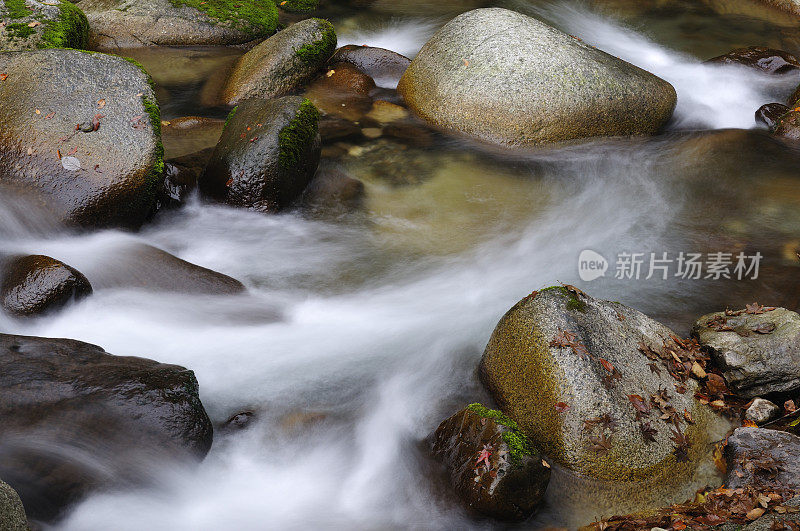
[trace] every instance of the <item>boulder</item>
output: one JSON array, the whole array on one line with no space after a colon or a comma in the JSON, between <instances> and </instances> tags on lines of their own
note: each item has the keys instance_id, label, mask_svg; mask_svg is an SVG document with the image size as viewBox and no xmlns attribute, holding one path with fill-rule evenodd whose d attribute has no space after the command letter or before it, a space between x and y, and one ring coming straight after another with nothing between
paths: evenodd
<instances>
[{"instance_id":1,"label":"boulder","mask_svg":"<svg viewBox=\"0 0 800 531\"><path fill-rule=\"evenodd\" d=\"M58 260L44 255L28 255L9 258L2 263L3 272L0 284L0 301L5 311L18 316L32 316L59 309L71 301L87 296L92 293L92 286L82 273Z\"/></svg>"},{"instance_id":2,"label":"boulder","mask_svg":"<svg viewBox=\"0 0 800 531\"><path fill-rule=\"evenodd\" d=\"M708 350L716 362L729 386L739 395L752 398L775 392L786 392L800 389L800 315L784 308L771 309L749 304L746 310L710 313L699 318L692 329L700 344Z\"/></svg>"},{"instance_id":3,"label":"boulder","mask_svg":"<svg viewBox=\"0 0 800 531\"><path fill-rule=\"evenodd\" d=\"M303 193L302 201L305 208L315 214L330 215L336 216L357 210L362 206L365 193L365 188L363 182L349 176L341 171L331 168L326 168L318 171Z\"/></svg>"},{"instance_id":4,"label":"boulder","mask_svg":"<svg viewBox=\"0 0 800 531\"><path fill-rule=\"evenodd\" d=\"M115 244L105 244L102 249L87 256L74 256L73 259L83 261L81 268L96 290L120 288L132 288L152 291L195 294L202 295L230 295L244 292L245 288L238 280L218 272L190 263L156 247L136 242L124 242Z\"/></svg>"},{"instance_id":5,"label":"boulder","mask_svg":"<svg viewBox=\"0 0 800 531\"><path fill-rule=\"evenodd\" d=\"M395 52L381 48L375 47L352 45L347 45L337 49L331 59L331 63L338 63L343 62L352 64L359 70L373 78L378 85L392 88L396 86L405 71L411 63L410 59Z\"/></svg>"},{"instance_id":6,"label":"boulder","mask_svg":"<svg viewBox=\"0 0 800 531\"><path fill-rule=\"evenodd\" d=\"M723 55L708 60L707 63L718 64L738 64L757 69L768 74L783 74L788 73L800 68L800 63L794 55L784 51L758 46L749 47L736 49Z\"/></svg>"},{"instance_id":7,"label":"boulder","mask_svg":"<svg viewBox=\"0 0 800 531\"><path fill-rule=\"evenodd\" d=\"M783 490L800 494L800 468L796 465L800 459L800 438L790 433L761 428L743 427L736 429L728 439L725 449L728 466L727 476L725 484L732 489L747 487L752 487L777 491Z\"/></svg>"},{"instance_id":8,"label":"boulder","mask_svg":"<svg viewBox=\"0 0 800 531\"><path fill-rule=\"evenodd\" d=\"M7 531L28 531L29 529L24 508L18 494L7 484L0 480L0 529Z\"/></svg>"},{"instance_id":9,"label":"boulder","mask_svg":"<svg viewBox=\"0 0 800 531\"><path fill-rule=\"evenodd\" d=\"M398 90L412 110L433 125L485 141L510 146L521 146L600 136L653 134L671 118L677 99L675 89L666 81L528 16L500 8L488 8L467 12L450 21L429 40L412 62L399 82Z\"/></svg>"},{"instance_id":10,"label":"boulder","mask_svg":"<svg viewBox=\"0 0 800 531\"><path fill-rule=\"evenodd\" d=\"M31 190L61 221L81 226L114 226L137 227L153 212L163 167L159 108L147 75L141 68L121 58L95 53L55 49L26 52L9 52L0 54L0 130L0 181Z\"/></svg>"},{"instance_id":11,"label":"boulder","mask_svg":"<svg viewBox=\"0 0 800 531\"><path fill-rule=\"evenodd\" d=\"M443 463L452 486L470 512L506 521L521 521L527 519L541 503L550 478L550 467L528 441L525 435L519 431L515 422L498 411L486 408L479 404L471 404L440 424L431 437L433 457Z\"/></svg>"},{"instance_id":12,"label":"boulder","mask_svg":"<svg viewBox=\"0 0 800 531\"><path fill-rule=\"evenodd\" d=\"M195 461L204 457L212 444L212 425L198 397L198 384L191 370L142 358L112 356L97 346L73 340L31 337L0 334L0 461L0 476L19 493L30 518L46 520L57 518L65 508L92 490L132 485L145 480L161 461Z\"/></svg>"},{"instance_id":13,"label":"boulder","mask_svg":"<svg viewBox=\"0 0 800 531\"><path fill-rule=\"evenodd\" d=\"M371 109L373 102L369 94L371 90L375 88L375 83L371 78L348 63L337 63L323 76L312 83L306 91L305 95L324 115L339 117L352 121L358 121Z\"/></svg>"},{"instance_id":14,"label":"boulder","mask_svg":"<svg viewBox=\"0 0 800 531\"><path fill-rule=\"evenodd\" d=\"M198 184L201 192L205 197L234 206L245 207L264 212L276 212L289 206L304 190L316 171L320 155L320 138L318 132L319 113L312 103L300 97L290 96L273 100L250 99L243 102L232 111L210 161Z\"/></svg>"},{"instance_id":15,"label":"boulder","mask_svg":"<svg viewBox=\"0 0 800 531\"><path fill-rule=\"evenodd\" d=\"M278 12L273 0L139 0L135 3L124 0L80 0L80 6L86 14L90 24L90 42L93 49L112 51L127 48L157 45L165 46L180 45L222 45L241 44L271 35L275 33L278 21Z\"/></svg>"},{"instance_id":16,"label":"boulder","mask_svg":"<svg viewBox=\"0 0 800 531\"><path fill-rule=\"evenodd\" d=\"M308 13L314 11L318 6L318 0L283 0L278 3L281 10L292 13Z\"/></svg>"},{"instance_id":17,"label":"boulder","mask_svg":"<svg viewBox=\"0 0 800 531\"><path fill-rule=\"evenodd\" d=\"M745 418L758 424L763 424L778 416L780 410L779 406L768 400L761 398L755 398L745 412Z\"/></svg>"},{"instance_id":18,"label":"boulder","mask_svg":"<svg viewBox=\"0 0 800 531\"><path fill-rule=\"evenodd\" d=\"M755 113L755 122L766 126L770 129L774 128L780 120L783 115L790 111L790 108L780 103L769 103L761 106Z\"/></svg>"},{"instance_id":19,"label":"boulder","mask_svg":"<svg viewBox=\"0 0 800 531\"><path fill-rule=\"evenodd\" d=\"M32 50L48 48L66 48L85 49L88 44L89 25L86 17L80 9L73 4L64 0L57 0L45 3L37 1L32 2L0 0L0 20L6 23L0 26L0 51L11 51Z\"/></svg>"},{"instance_id":20,"label":"boulder","mask_svg":"<svg viewBox=\"0 0 800 531\"><path fill-rule=\"evenodd\" d=\"M222 88L218 103L226 105L234 105L248 98L270 99L291 94L311 79L323 68L336 48L336 35L333 27L328 21L319 19L308 19L293 25L266 40L245 54L237 61Z\"/></svg>"},{"instance_id":21,"label":"boulder","mask_svg":"<svg viewBox=\"0 0 800 531\"><path fill-rule=\"evenodd\" d=\"M691 357L667 327L624 305L592 298L573 288L560 286L540 290L522 300L504 315L493 332L480 363L480 378L503 412L515 420L534 445L550 458L585 477L618 481L648 479L662 486L669 479L689 473L706 448L710 415L693 396L698 385L684 365Z\"/></svg>"}]
</instances>

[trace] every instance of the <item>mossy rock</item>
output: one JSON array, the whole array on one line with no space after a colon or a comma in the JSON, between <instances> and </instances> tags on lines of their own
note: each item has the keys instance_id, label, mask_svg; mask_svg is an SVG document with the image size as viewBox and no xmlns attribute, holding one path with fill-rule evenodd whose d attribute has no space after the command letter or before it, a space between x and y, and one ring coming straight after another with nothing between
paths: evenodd
<instances>
[{"instance_id":1,"label":"mossy rock","mask_svg":"<svg viewBox=\"0 0 800 531\"><path fill-rule=\"evenodd\" d=\"M293 13L308 13L314 11L318 6L319 0L279 0L278 5L282 10Z\"/></svg>"},{"instance_id":2,"label":"mossy rock","mask_svg":"<svg viewBox=\"0 0 800 531\"><path fill-rule=\"evenodd\" d=\"M707 448L706 430L711 414L693 398L698 383L690 379L684 383L684 393L679 392L666 367L650 367L651 360L638 348L643 345L659 350L672 343L673 332L645 315L621 304L604 301L558 286L541 290L519 302L499 322L487 346L480 365L480 376L503 412L516 421L522 430L543 453L568 469L586 477L602 480L627 481L689 475ZM678 419L679 428L690 440L687 459L675 452L672 439L675 419L661 420L650 398L663 390L668 401L682 417L684 409L697 423L689 424ZM651 409L639 419L629 396L641 396ZM649 438L644 435L644 426L653 429Z\"/></svg>"},{"instance_id":3,"label":"mossy rock","mask_svg":"<svg viewBox=\"0 0 800 531\"><path fill-rule=\"evenodd\" d=\"M320 72L336 49L337 38L333 27L328 21L314 18L296 23L266 40L248 52L237 61L217 98L217 104L234 105L247 98L270 99L290 94L296 91Z\"/></svg>"},{"instance_id":4,"label":"mossy rock","mask_svg":"<svg viewBox=\"0 0 800 531\"><path fill-rule=\"evenodd\" d=\"M92 293L92 286L82 273L58 260L44 255L26 255L13 257L3 261L2 266L3 271L0 283L0 304L5 311L18 316L32 316L59 309L71 301L85 297Z\"/></svg>"},{"instance_id":5,"label":"mossy rock","mask_svg":"<svg viewBox=\"0 0 800 531\"><path fill-rule=\"evenodd\" d=\"M431 436L433 456L444 464L453 487L469 511L481 516L487 516L506 521L523 521L533 513L541 502L550 478L550 468L520 430L515 422L498 411L474 402L443 422Z\"/></svg>"},{"instance_id":6,"label":"mossy rock","mask_svg":"<svg viewBox=\"0 0 800 531\"><path fill-rule=\"evenodd\" d=\"M119 49L155 45L223 45L240 44L267 37L276 31L278 22L278 11L273 0L142 0L135 2L119 0L81 0L81 6L89 20L91 27L90 41L94 49L115 51Z\"/></svg>"},{"instance_id":7,"label":"mossy rock","mask_svg":"<svg viewBox=\"0 0 800 531\"><path fill-rule=\"evenodd\" d=\"M0 51L16 51L55 48L65 48L84 49L88 47L89 25L86 16L78 7L64 0L58 0L54 3L42 3L37 1L13 0L0 0L0 21L6 23L0 27Z\"/></svg>"},{"instance_id":8,"label":"mossy rock","mask_svg":"<svg viewBox=\"0 0 800 531\"><path fill-rule=\"evenodd\" d=\"M138 227L153 213L163 170L163 148L160 135L160 112L149 77L139 65L118 57L74 50L51 50L0 53L0 71L6 76L0 84L0 149L4 162L0 169L0 180L38 195L40 204L50 210L56 218L67 223L86 227L111 226Z\"/></svg>"},{"instance_id":9,"label":"mossy rock","mask_svg":"<svg viewBox=\"0 0 800 531\"><path fill-rule=\"evenodd\" d=\"M205 197L228 204L266 212L276 212L290 206L303 192L315 173L320 158L319 113L309 100L294 95L272 100L250 99L243 101L230 113L221 137L207 167L198 184L201 192Z\"/></svg>"},{"instance_id":10,"label":"mossy rock","mask_svg":"<svg viewBox=\"0 0 800 531\"><path fill-rule=\"evenodd\" d=\"M405 72L397 88L410 108L429 123L445 130L504 146L525 146L602 136L624 136L656 133L671 117L677 101L676 91L668 82L631 64L597 49L534 18L501 8L486 8L467 12L450 21L427 42Z\"/></svg>"}]
</instances>

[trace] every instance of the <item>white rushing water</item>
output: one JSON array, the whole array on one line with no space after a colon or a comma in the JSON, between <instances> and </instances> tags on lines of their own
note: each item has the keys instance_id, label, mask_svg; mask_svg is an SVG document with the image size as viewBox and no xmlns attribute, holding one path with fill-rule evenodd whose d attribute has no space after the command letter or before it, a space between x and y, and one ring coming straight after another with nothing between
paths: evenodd
<instances>
[{"instance_id":1,"label":"white rushing water","mask_svg":"<svg viewBox=\"0 0 800 531\"><path fill-rule=\"evenodd\" d=\"M460 253L434 257L392 254L381 249L369 227L308 220L295 215L268 216L195 202L135 234L114 231L77 235L55 231L48 225L37 224L32 234L16 212L4 208L0 225L7 250L54 255L80 270L89 269L103 250L130 241L150 243L197 264L234 276L248 285L249 295L220 297L156 293L122 289L101 290L57 315L27 323L0 317L0 328L14 333L78 339L98 344L113 354L143 356L192 368L198 377L203 401L216 424L242 409L256 410L258 418L249 429L228 435L217 432L211 453L196 470L154 463L152 486L139 490L94 494L57 527L63 530L219 530L419 527L448 529L484 526L468 519L456 505L438 502L417 462L417 443L466 400L479 396L473 372L498 317L530 291L560 281L577 283L577 254L586 247L610 254L617 249L659 250L669 247L672 236L666 232L682 196L664 175L658 142L588 145L540 155L530 162L530 190L548 195L548 202L514 224L497 223L489 238ZM543 13L569 31L674 83L680 99L674 127L751 127L753 110L769 100L771 88L762 77L739 68L706 66L586 11L565 8ZM429 24L405 21L371 33L347 35L342 41L383 46L412 56L431 31ZM639 309L664 310L650 295L676 289L675 285L600 283L592 287L595 295L620 300ZM325 421L295 432L281 420L297 411L326 413ZM541 519L558 518L556 506L549 507Z\"/></svg>"}]
</instances>

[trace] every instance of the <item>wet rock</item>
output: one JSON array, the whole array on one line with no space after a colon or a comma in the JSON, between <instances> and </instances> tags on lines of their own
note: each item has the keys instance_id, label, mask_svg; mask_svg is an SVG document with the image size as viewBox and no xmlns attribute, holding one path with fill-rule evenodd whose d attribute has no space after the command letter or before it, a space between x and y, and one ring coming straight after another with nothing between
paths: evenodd
<instances>
[{"instance_id":1,"label":"wet rock","mask_svg":"<svg viewBox=\"0 0 800 531\"><path fill-rule=\"evenodd\" d=\"M433 133L425 126L415 121L403 121L399 122L393 122L385 125L382 130L384 135L397 139L410 146L419 147L426 147L431 145L434 141Z\"/></svg>"},{"instance_id":2,"label":"wet rock","mask_svg":"<svg viewBox=\"0 0 800 531\"><path fill-rule=\"evenodd\" d=\"M800 492L800 468L796 465L800 459L800 438L790 433L761 428L743 427L737 429L729 438L725 449L728 466L726 485L733 489L749 486L778 491L784 489L795 492Z\"/></svg>"},{"instance_id":3,"label":"wet rock","mask_svg":"<svg viewBox=\"0 0 800 531\"><path fill-rule=\"evenodd\" d=\"M303 195L303 206L315 214L338 215L357 210L362 206L364 195L364 185L360 180L355 179L336 169L320 169L316 174L306 189Z\"/></svg>"},{"instance_id":4,"label":"wet rock","mask_svg":"<svg viewBox=\"0 0 800 531\"><path fill-rule=\"evenodd\" d=\"M327 115L321 117L319 124L319 131L322 143L328 143L342 139L361 136L361 128L352 121L339 117Z\"/></svg>"},{"instance_id":5,"label":"wet rock","mask_svg":"<svg viewBox=\"0 0 800 531\"><path fill-rule=\"evenodd\" d=\"M113 245L108 244L88 258L74 256L74 260L86 260L81 268L95 289L133 288L151 291L211 295L226 295L242 293L245 289L241 282L224 274L199 266L178 258L167 252L149 245L133 242Z\"/></svg>"},{"instance_id":6,"label":"wet rock","mask_svg":"<svg viewBox=\"0 0 800 531\"><path fill-rule=\"evenodd\" d=\"M800 140L800 111L791 110L779 118L775 124L772 131L776 135L794 141Z\"/></svg>"},{"instance_id":7,"label":"wet rock","mask_svg":"<svg viewBox=\"0 0 800 531\"><path fill-rule=\"evenodd\" d=\"M693 327L693 332L702 346L708 349L715 361L719 365L728 384L741 396L752 398L775 392L785 392L800 389L800 314L781 308L754 314L743 310L735 315L726 315L724 311L701 316ZM762 311L754 305L754 311Z\"/></svg>"},{"instance_id":8,"label":"wet rock","mask_svg":"<svg viewBox=\"0 0 800 531\"><path fill-rule=\"evenodd\" d=\"M384 124L403 120L409 117L409 112L404 108L399 105L389 102L381 100L378 100L373 103L372 107L366 117L373 120L381 124Z\"/></svg>"},{"instance_id":9,"label":"wet rock","mask_svg":"<svg viewBox=\"0 0 800 531\"><path fill-rule=\"evenodd\" d=\"M198 180L204 168L192 168L170 161L166 161L164 167L164 181L163 186L159 194L158 205L158 210L181 207L195 188Z\"/></svg>"},{"instance_id":10,"label":"wet rock","mask_svg":"<svg viewBox=\"0 0 800 531\"><path fill-rule=\"evenodd\" d=\"M623 305L573 293L560 286L541 290L517 303L499 322L487 346L480 364L480 378L505 414L515 419L537 448L566 467L588 477L615 481L662 478L662 482L688 473L706 445L709 414L693 397L698 384L690 378L682 384L684 393L657 354L668 345L675 350L672 331L641 313ZM685 421L684 410L694 421L694 425Z\"/></svg>"},{"instance_id":11,"label":"wet rock","mask_svg":"<svg viewBox=\"0 0 800 531\"><path fill-rule=\"evenodd\" d=\"M29 316L38 315L59 309L71 301L85 297L92 293L92 286L82 273L58 260L42 255L13 256L2 263L3 273L0 285L0 297L4 311L19 316Z\"/></svg>"},{"instance_id":12,"label":"wet rock","mask_svg":"<svg viewBox=\"0 0 800 531\"><path fill-rule=\"evenodd\" d=\"M145 480L161 461L193 461L205 456L212 443L212 425L199 399L197 382L191 370L142 358L112 356L97 346L73 340L18 336L2 334L0 338L0 457L0 476L18 492L30 518L53 520L68 506L92 490L132 485Z\"/></svg>"},{"instance_id":13,"label":"wet rock","mask_svg":"<svg viewBox=\"0 0 800 531\"><path fill-rule=\"evenodd\" d=\"M12 52L0 54L0 69L7 77L0 85L0 180L38 193L41 202L66 222L82 226L114 226L137 227L153 212L163 167L159 108L145 72L122 58L73 50L42 50L33 52ZM86 122L97 125L90 132L76 131L76 125Z\"/></svg>"},{"instance_id":14,"label":"wet rock","mask_svg":"<svg viewBox=\"0 0 800 531\"><path fill-rule=\"evenodd\" d=\"M177 45L221 45L240 44L271 35L276 31L278 12L273 0L240 0L236 2L210 2L198 0L140 0L133 2L122 0L81 0L80 4L90 23L90 43L93 49L116 51L120 49L156 45L166 46Z\"/></svg>"},{"instance_id":15,"label":"wet rock","mask_svg":"<svg viewBox=\"0 0 800 531\"><path fill-rule=\"evenodd\" d=\"M7 531L28 531L29 528L24 508L18 494L7 484L0 480L0 529Z\"/></svg>"},{"instance_id":16,"label":"wet rock","mask_svg":"<svg viewBox=\"0 0 800 531\"><path fill-rule=\"evenodd\" d=\"M478 404L471 404L440 424L431 437L433 456L445 465L452 486L467 508L477 514L507 521L522 521L529 517L541 503L550 478L550 468L517 427L516 423L498 411L488 409Z\"/></svg>"},{"instance_id":17,"label":"wet rock","mask_svg":"<svg viewBox=\"0 0 800 531\"><path fill-rule=\"evenodd\" d=\"M256 414L252 411L242 411L244 412L237 413L231 416L223 425L222 430L224 431L231 432L245 429L249 426Z\"/></svg>"},{"instance_id":18,"label":"wet rock","mask_svg":"<svg viewBox=\"0 0 800 531\"><path fill-rule=\"evenodd\" d=\"M307 13L315 10L318 6L318 0L284 0L278 2L280 9L292 13Z\"/></svg>"},{"instance_id":19,"label":"wet rock","mask_svg":"<svg viewBox=\"0 0 800 531\"><path fill-rule=\"evenodd\" d=\"M453 19L433 36L415 58L400 80L398 91L412 110L433 125L489 142L511 146L528 145L598 136L653 134L669 120L676 104L676 92L669 83L641 69L588 45L533 18L500 8L472 10Z\"/></svg>"},{"instance_id":20,"label":"wet rock","mask_svg":"<svg viewBox=\"0 0 800 531\"><path fill-rule=\"evenodd\" d=\"M6 22L0 28L0 51L16 51L49 48L66 48L85 49L88 44L89 26L86 17L80 9L70 2L59 0L47 3L35 2L19 2L0 0L0 21Z\"/></svg>"},{"instance_id":21,"label":"wet rock","mask_svg":"<svg viewBox=\"0 0 800 531\"><path fill-rule=\"evenodd\" d=\"M222 89L217 103L228 105L234 105L248 98L270 99L290 94L310 80L323 68L336 48L336 35L332 25L327 21L319 19L309 19L297 23L269 38L248 52L237 61Z\"/></svg>"},{"instance_id":22,"label":"wet rock","mask_svg":"<svg viewBox=\"0 0 800 531\"><path fill-rule=\"evenodd\" d=\"M331 59L331 63L350 63L359 70L373 78L378 85L382 86L395 87L411 62L409 58L392 51L376 47L352 45L347 45L338 49Z\"/></svg>"},{"instance_id":23,"label":"wet rock","mask_svg":"<svg viewBox=\"0 0 800 531\"><path fill-rule=\"evenodd\" d=\"M253 99L242 102L232 113L207 167L199 182L199 190L208 198L234 206L245 207L264 212L276 212L289 206L303 191L315 173L320 155L320 140L318 132L319 113L311 102L300 97L291 96L268 101Z\"/></svg>"},{"instance_id":24,"label":"wet rock","mask_svg":"<svg viewBox=\"0 0 800 531\"><path fill-rule=\"evenodd\" d=\"M369 111L373 103L369 93L375 87L374 80L347 63L337 63L327 73L309 86L305 95L323 114L342 118L352 121L357 121Z\"/></svg>"},{"instance_id":25,"label":"wet rock","mask_svg":"<svg viewBox=\"0 0 800 531\"><path fill-rule=\"evenodd\" d=\"M771 129L774 128L777 123L783 115L790 111L788 106L778 103L770 103L761 106L755 113L755 117L756 123L762 124Z\"/></svg>"},{"instance_id":26,"label":"wet rock","mask_svg":"<svg viewBox=\"0 0 800 531\"><path fill-rule=\"evenodd\" d=\"M745 413L745 418L758 424L763 424L775 418L779 414L780 410L779 406L763 398L755 398Z\"/></svg>"},{"instance_id":27,"label":"wet rock","mask_svg":"<svg viewBox=\"0 0 800 531\"><path fill-rule=\"evenodd\" d=\"M749 47L736 49L723 55L708 60L707 63L724 64L738 64L757 69L768 74L781 74L788 73L800 68L800 62L791 54L784 51L758 46Z\"/></svg>"}]
</instances>

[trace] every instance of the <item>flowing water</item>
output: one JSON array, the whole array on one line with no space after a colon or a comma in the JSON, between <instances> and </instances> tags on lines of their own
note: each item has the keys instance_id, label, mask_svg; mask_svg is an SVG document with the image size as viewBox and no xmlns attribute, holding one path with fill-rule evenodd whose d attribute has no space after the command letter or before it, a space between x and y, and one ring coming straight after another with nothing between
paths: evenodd
<instances>
[{"instance_id":1,"label":"flowing water","mask_svg":"<svg viewBox=\"0 0 800 531\"><path fill-rule=\"evenodd\" d=\"M185 208L161 215L139 232L72 233L61 229L15 200L0 198L0 229L4 250L49 254L89 274L127 243L143 242L243 281L249 293L224 298L109 287L51 317L22 322L0 317L0 328L11 333L74 338L97 344L114 354L143 356L192 368L200 383L201 397L216 426L240 410L256 411L254 425L231 434L217 429L211 453L198 468L153 462L151 482L141 488L94 494L55 527L60 530L489 528L492 524L469 519L459 505L434 487L420 454L419 441L464 403L487 399L474 375L480 355L499 316L530 291L561 281L640 309L685 335L699 314L754 301L797 309L800 288L795 250L800 247L800 150L756 129L752 113L763 103L784 100L800 80L795 76L768 78L741 67L705 65L701 60L742 45L768 44L799 53L798 31L782 15L747 2L473 2L376 1L371 7L338 7L330 13L341 43L378 45L412 56L438 27L460 11L485 5L500 5L527 12L672 82L678 93L678 108L665 134L653 138L600 140L524 153L498 153L461 140L439 139L432 147L399 149L388 140L371 141L334 163L367 185L364 212L346 219L322 220L291 214L269 216L191 201ZM757 280L615 279L613 258L620 252L741 252L764 255ZM165 55L138 56L154 71L167 120L192 113L221 118L219 110L204 110L193 103L205 80L235 57L237 51L195 49L190 57L168 50L175 66L156 72ZM602 499L566 500L565 491L591 489L561 477L550 490L545 508L525 528L585 523L604 513ZM578 280L578 254L591 248L612 262L606 276L588 283ZM699 486L693 483L663 495L677 501ZM398 186L385 174L418 183ZM717 481L705 471L697 482Z\"/></svg>"}]
</instances>

